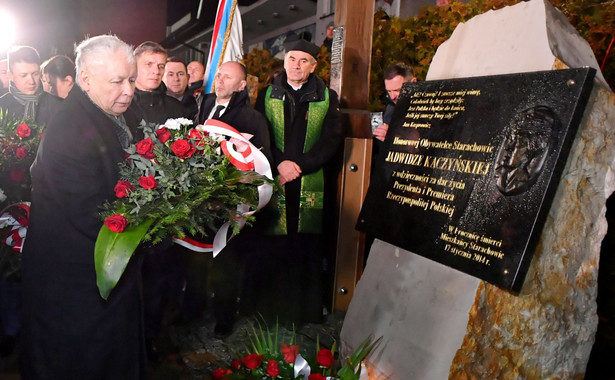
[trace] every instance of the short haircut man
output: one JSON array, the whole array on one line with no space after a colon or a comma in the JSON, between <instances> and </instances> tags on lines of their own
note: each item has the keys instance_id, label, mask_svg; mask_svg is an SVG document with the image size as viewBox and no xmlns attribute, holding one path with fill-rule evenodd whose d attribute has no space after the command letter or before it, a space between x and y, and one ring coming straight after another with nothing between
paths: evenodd
<instances>
[{"instance_id":1,"label":"short haircut man","mask_svg":"<svg viewBox=\"0 0 615 380\"><path fill-rule=\"evenodd\" d=\"M200 96L204 89L204 81L205 67L201 62L197 61L191 61L187 66L187 70L189 77L189 81L188 94L196 98Z\"/></svg>"},{"instance_id":2,"label":"short haircut man","mask_svg":"<svg viewBox=\"0 0 615 380\"><path fill-rule=\"evenodd\" d=\"M131 107L136 115L137 115L147 122L152 123L162 124L169 118L186 117L184 108L178 100L172 97L167 95L167 90L162 81L167 58L167 51L158 43L151 41L147 41L140 44L135 50L135 59L137 67L136 89Z\"/></svg>"},{"instance_id":3,"label":"short haircut man","mask_svg":"<svg viewBox=\"0 0 615 380\"><path fill-rule=\"evenodd\" d=\"M194 97L187 93L188 87L188 76L185 63L180 59L176 57L169 57L167 60L163 77L163 81L166 86L167 91L167 95L179 100L182 104L186 112L185 117L189 119L193 119L198 111L197 103Z\"/></svg>"},{"instance_id":4,"label":"short haircut man","mask_svg":"<svg viewBox=\"0 0 615 380\"><path fill-rule=\"evenodd\" d=\"M146 41L139 45L135 50L135 57L137 64L138 76L137 74L136 88L142 91L153 91L159 87L162 82L162 77L164 73L167 56L167 51L158 43L151 41Z\"/></svg>"},{"instance_id":5,"label":"short haircut man","mask_svg":"<svg viewBox=\"0 0 615 380\"><path fill-rule=\"evenodd\" d=\"M167 94L180 100L187 88L188 82L188 75L185 63L180 59L176 57L169 57L167 60L163 77L163 81L167 88Z\"/></svg>"},{"instance_id":6,"label":"short haircut man","mask_svg":"<svg viewBox=\"0 0 615 380\"><path fill-rule=\"evenodd\" d=\"M373 134L376 139L380 141L384 141L390 124L393 111L399 97L403 84L409 82L415 82L416 78L412 67L399 64L393 64L386 68L383 73L384 82L386 91L387 91L388 103L383 115L383 124L381 124L374 129Z\"/></svg>"},{"instance_id":7,"label":"short haircut man","mask_svg":"<svg viewBox=\"0 0 615 380\"><path fill-rule=\"evenodd\" d=\"M16 117L25 120L32 120L39 124L47 124L53 115L56 107L62 99L55 97L43 92L40 80L41 76L40 63L40 57L37 51L33 47L27 46L14 46L7 53L7 57L9 76L9 92L0 98L0 108L5 110Z\"/></svg>"},{"instance_id":8,"label":"short haircut man","mask_svg":"<svg viewBox=\"0 0 615 380\"><path fill-rule=\"evenodd\" d=\"M189 85L191 85L196 82L202 81L204 80L204 76L205 70L204 66L201 62L197 61L191 61L187 66L187 71L189 75Z\"/></svg>"}]
</instances>

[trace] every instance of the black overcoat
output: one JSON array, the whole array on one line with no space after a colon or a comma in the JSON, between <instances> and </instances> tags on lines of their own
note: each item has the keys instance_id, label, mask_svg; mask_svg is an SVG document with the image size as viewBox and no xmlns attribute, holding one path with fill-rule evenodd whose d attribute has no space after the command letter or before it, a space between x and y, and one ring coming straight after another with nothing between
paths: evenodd
<instances>
[{"instance_id":1,"label":"black overcoat","mask_svg":"<svg viewBox=\"0 0 615 380\"><path fill-rule=\"evenodd\" d=\"M137 258L133 257L119 283L106 301L100 297L96 284L94 264L94 248L97 235L103 223L96 215L104 201L115 199L114 187L119 177L118 162L124 159L125 154L115 134L113 121L96 106L79 87L75 86L48 125L31 172L33 185L30 224L25 243L22 262L23 302L22 354L24 379L137 379L142 377L144 360Z\"/></svg>"}]
</instances>

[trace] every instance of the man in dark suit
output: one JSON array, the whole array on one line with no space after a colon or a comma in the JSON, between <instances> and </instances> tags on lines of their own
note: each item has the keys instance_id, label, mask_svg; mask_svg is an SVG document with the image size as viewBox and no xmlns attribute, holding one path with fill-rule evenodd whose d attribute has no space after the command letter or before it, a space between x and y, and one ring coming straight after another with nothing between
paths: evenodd
<instances>
[{"instance_id":1,"label":"man in dark suit","mask_svg":"<svg viewBox=\"0 0 615 380\"><path fill-rule=\"evenodd\" d=\"M126 112L133 98L136 70L132 48L115 36L97 36L84 41L76 47L77 82L50 122L31 170L33 187L29 227L23 252L22 271L23 288L22 379L142 379L145 361L141 317L141 302L139 290L137 256L131 259L117 286L105 301L97 290L94 257L95 240L103 223L98 216L102 203L115 199L114 187L119 179L119 162L123 161L135 130L128 127Z\"/></svg>"},{"instance_id":2,"label":"man in dark suit","mask_svg":"<svg viewBox=\"0 0 615 380\"><path fill-rule=\"evenodd\" d=\"M220 120L230 125L242 133L246 133L253 136L250 140L255 146L262 149L266 157L271 161L269 134L266 121L263 115L251 108L249 97L246 87L247 72L245 67L237 62L230 61L221 64L215 77L215 93L208 94L198 99L199 109L197 123L202 123L211 118Z\"/></svg>"}]
</instances>

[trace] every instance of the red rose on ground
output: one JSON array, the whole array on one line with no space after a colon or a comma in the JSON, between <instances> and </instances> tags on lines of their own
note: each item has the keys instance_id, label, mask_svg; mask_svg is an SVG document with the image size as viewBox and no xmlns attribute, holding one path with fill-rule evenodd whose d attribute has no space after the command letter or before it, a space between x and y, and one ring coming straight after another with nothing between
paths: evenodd
<instances>
[{"instance_id":1,"label":"red rose on ground","mask_svg":"<svg viewBox=\"0 0 615 380\"><path fill-rule=\"evenodd\" d=\"M308 380L326 380L326 377L320 374L316 373L315 374L311 374L308 376Z\"/></svg>"},{"instance_id":2,"label":"red rose on ground","mask_svg":"<svg viewBox=\"0 0 615 380\"><path fill-rule=\"evenodd\" d=\"M239 370L241 368L242 364L241 359L236 359L231 362L231 367L236 370Z\"/></svg>"},{"instance_id":3,"label":"red rose on ground","mask_svg":"<svg viewBox=\"0 0 615 380\"><path fill-rule=\"evenodd\" d=\"M140 177L139 180L139 185L145 189L153 189L157 188L157 183L153 175L150 174L150 175L146 177L144 176Z\"/></svg>"},{"instance_id":4,"label":"red rose on ground","mask_svg":"<svg viewBox=\"0 0 615 380\"><path fill-rule=\"evenodd\" d=\"M284 357L285 362L288 363L294 363L299 353L299 348L297 345L293 345L289 346L284 343L282 343L281 352Z\"/></svg>"},{"instance_id":5,"label":"red rose on ground","mask_svg":"<svg viewBox=\"0 0 615 380\"><path fill-rule=\"evenodd\" d=\"M320 349L317 354L317 363L321 366L325 367L329 367L333 364L334 360L334 357L332 353L329 349Z\"/></svg>"},{"instance_id":6,"label":"red rose on ground","mask_svg":"<svg viewBox=\"0 0 615 380\"><path fill-rule=\"evenodd\" d=\"M154 144L150 137L147 137L146 139L139 141L141 142L136 143L136 150L138 154L147 159L153 159L155 156L153 152L154 146Z\"/></svg>"},{"instance_id":7,"label":"red rose on ground","mask_svg":"<svg viewBox=\"0 0 615 380\"><path fill-rule=\"evenodd\" d=\"M275 377L279 375L279 369L277 361L273 360L268 360L267 364L266 369L267 374L271 376L271 377Z\"/></svg>"},{"instance_id":8,"label":"red rose on ground","mask_svg":"<svg viewBox=\"0 0 615 380\"><path fill-rule=\"evenodd\" d=\"M134 187L129 181L123 180L119 180L114 189L116 196L116 197L120 198L127 197L129 192L134 191Z\"/></svg>"},{"instance_id":9,"label":"red rose on ground","mask_svg":"<svg viewBox=\"0 0 615 380\"><path fill-rule=\"evenodd\" d=\"M28 151L26 147L18 147L15 153L17 158L21 160L27 157Z\"/></svg>"},{"instance_id":10,"label":"red rose on ground","mask_svg":"<svg viewBox=\"0 0 615 380\"><path fill-rule=\"evenodd\" d=\"M229 369L216 368L212 373L213 378L216 380L221 380L225 379L225 375L232 373L233 372Z\"/></svg>"},{"instance_id":11,"label":"red rose on ground","mask_svg":"<svg viewBox=\"0 0 615 380\"><path fill-rule=\"evenodd\" d=\"M24 169L19 167L15 167L17 168L13 168L10 172L10 177L13 182L22 182L24 179L26 174Z\"/></svg>"},{"instance_id":12,"label":"red rose on ground","mask_svg":"<svg viewBox=\"0 0 615 380\"><path fill-rule=\"evenodd\" d=\"M105 219L104 224L112 231L117 233L121 233L124 230L128 223L126 218L122 215L118 214L115 214Z\"/></svg>"},{"instance_id":13,"label":"red rose on ground","mask_svg":"<svg viewBox=\"0 0 615 380\"><path fill-rule=\"evenodd\" d=\"M171 134L167 128L165 127L163 127L155 131L155 133L159 141L164 144L166 142L170 139L171 135Z\"/></svg>"},{"instance_id":14,"label":"red rose on ground","mask_svg":"<svg viewBox=\"0 0 615 380\"><path fill-rule=\"evenodd\" d=\"M22 123L23 124L19 124L15 130L15 134L16 133L18 137L22 138L30 136L31 131L29 127L26 124Z\"/></svg>"},{"instance_id":15,"label":"red rose on ground","mask_svg":"<svg viewBox=\"0 0 615 380\"><path fill-rule=\"evenodd\" d=\"M258 368L261 364L263 360L264 355L259 355L255 353L243 357L242 361L243 363L248 369L252 370Z\"/></svg>"},{"instance_id":16,"label":"red rose on ground","mask_svg":"<svg viewBox=\"0 0 615 380\"><path fill-rule=\"evenodd\" d=\"M195 147L186 140L180 139L182 140L178 140L171 144L171 149L177 157L183 159L191 157L195 151Z\"/></svg>"}]
</instances>

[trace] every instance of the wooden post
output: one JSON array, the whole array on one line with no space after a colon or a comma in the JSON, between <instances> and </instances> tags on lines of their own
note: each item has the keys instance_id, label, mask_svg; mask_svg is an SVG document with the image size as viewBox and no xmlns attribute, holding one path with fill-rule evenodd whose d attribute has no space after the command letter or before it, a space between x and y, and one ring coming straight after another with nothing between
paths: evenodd
<instances>
[{"instance_id":1,"label":"wooden post","mask_svg":"<svg viewBox=\"0 0 615 380\"><path fill-rule=\"evenodd\" d=\"M354 288L363 268L365 236L354 228L367 188L371 166L371 134L370 117L368 109L374 6L374 0L338 0L336 4L334 41L333 46L331 72L331 87L338 92L343 119L350 138L346 140L339 198L339 219L333 301L333 310L347 310Z\"/></svg>"}]
</instances>

